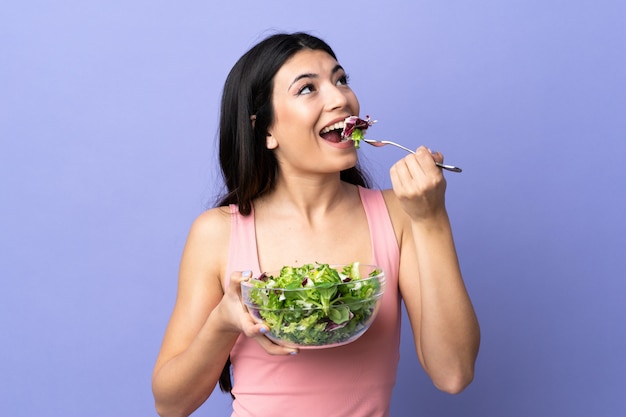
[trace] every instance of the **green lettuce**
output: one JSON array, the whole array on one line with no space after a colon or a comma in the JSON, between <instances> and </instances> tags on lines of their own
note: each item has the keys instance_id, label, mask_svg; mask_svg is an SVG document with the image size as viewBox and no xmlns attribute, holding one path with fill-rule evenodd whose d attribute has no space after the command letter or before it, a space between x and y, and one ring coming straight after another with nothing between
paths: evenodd
<instances>
[{"instance_id":1,"label":"green lettuce","mask_svg":"<svg viewBox=\"0 0 626 417\"><path fill-rule=\"evenodd\" d=\"M377 300L382 296L384 279L379 280L380 270L374 269L365 277L361 277L359 262L353 263L336 269L327 264L308 264L298 267L284 266L277 276L263 274L258 278L250 281L252 288L248 294L252 314L266 323L270 330L267 336L279 344L298 346L315 346L341 344L365 331L376 309Z\"/></svg>"}]
</instances>

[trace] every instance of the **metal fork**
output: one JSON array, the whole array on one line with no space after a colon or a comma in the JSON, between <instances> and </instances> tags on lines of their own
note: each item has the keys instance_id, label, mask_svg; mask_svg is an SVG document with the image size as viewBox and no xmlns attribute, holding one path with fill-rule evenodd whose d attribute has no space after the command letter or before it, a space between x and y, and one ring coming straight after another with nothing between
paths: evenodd
<instances>
[{"instance_id":1,"label":"metal fork","mask_svg":"<svg viewBox=\"0 0 626 417\"><path fill-rule=\"evenodd\" d=\"M399 144L391 141L385 141L368 139L362 138L364 139L360 139L370 145L377 147L382 147L388 145L395 146L415 155L414 151ZM437 166L443 169L454 172L462 172L461 168L451 165L443 164L438 162L434 162Z\"/></svg>"}]
</instances>

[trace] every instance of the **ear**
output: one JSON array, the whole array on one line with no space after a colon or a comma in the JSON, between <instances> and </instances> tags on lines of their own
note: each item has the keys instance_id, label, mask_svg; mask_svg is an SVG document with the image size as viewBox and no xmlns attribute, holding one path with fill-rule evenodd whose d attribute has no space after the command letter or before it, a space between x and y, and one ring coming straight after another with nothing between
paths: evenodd
<instances>
[{"instance_id":1,"label":"ear","mask_svg":"<svg viewBox=\"0 0 626 417\"><path fill-rule=\"evenodd\" d=\"M272 134L268 132L266 136L266 145L267 149L272 150L277 148L278 147L278 143L276 139L272 136Z\"/></svg>"},{"instance_id":2,"label":"ear","mask_svg":"<svg viewBox=\"0 0 626 417\"><path fill-rule=\"evenodd\" d=\"M252 128L253 130L255 126L256 116L256 115L251 115L250 118Z\"/></svg>"}]
</instances>

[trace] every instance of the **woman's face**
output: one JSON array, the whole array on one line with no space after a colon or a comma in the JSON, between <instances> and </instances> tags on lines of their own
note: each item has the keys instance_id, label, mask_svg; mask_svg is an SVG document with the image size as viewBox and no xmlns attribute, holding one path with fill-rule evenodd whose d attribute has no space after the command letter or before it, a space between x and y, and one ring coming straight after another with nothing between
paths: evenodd
<instances>
[{"instance_id":1,"label":"woman's face","mask_svg":"<svg viewBox=\"0 0 626 417\"><path fill-rule=\"evenodd\" d=\"M274 120L268 130L267 143L268 148L273 149L284 174L290 170L298 172L304 171L334 173L354 166L357 160L355 147L352 141L338 143L338 133L321 135L324 129L343 121L347 116L359 114L359 103L354 93L348 85L344 70L333 57L323 51L305 49L297 53L288 60L275 75L272 99L274 114Z\"/></svg>"}]
</instances>

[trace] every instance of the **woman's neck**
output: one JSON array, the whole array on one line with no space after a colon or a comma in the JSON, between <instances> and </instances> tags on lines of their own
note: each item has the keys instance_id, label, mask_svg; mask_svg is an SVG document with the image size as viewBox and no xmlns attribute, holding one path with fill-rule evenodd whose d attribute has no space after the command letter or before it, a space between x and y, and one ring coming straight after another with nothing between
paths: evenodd
<instances>
[{"instance_id":1,"label":"woman's neck","mask_svg":"<svg viewBox=\"0 0 626 417\"><path fill-rule=\"evenodd\" d=\"M310 223L315 223L317 219L323 218L339 207L344 204L353 204L358 196L355 186L344 182L339 179L339 174L331 176L321 177L279 177L273 191L254 202L256 211L267 209L283 216L297 216Z\"/></svg>"}]
</instances>

